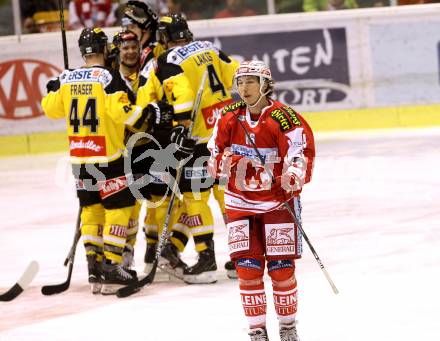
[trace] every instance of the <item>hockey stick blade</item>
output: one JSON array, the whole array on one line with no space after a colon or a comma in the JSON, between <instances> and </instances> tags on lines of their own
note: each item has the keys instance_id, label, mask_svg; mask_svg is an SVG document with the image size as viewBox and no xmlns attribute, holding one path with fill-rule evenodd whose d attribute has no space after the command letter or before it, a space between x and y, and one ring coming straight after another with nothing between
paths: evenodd
<instances>
[{"instance_id":1,"label":"hockey stick blade","mask_svg":"<svg viewBox=\"0 0 440 341\"><path fill-rule=\"evenodd\" d=\"M73 268L73 262L70 262L69 265L68 274L67 278L65 282L59 284L49 285L43 286L41 290L42 294L47 296L56 294L61 293L65 291L69 288L70 285Z\"/></svg>"},{"instance_id":2,"label":"hockey stick blade","mask_svg":"<svg viewBox=\"0 0 440 341\"><path fill-rule=\"evenodd\" d=\"M14 299L22 293L30 284L35 277L39 270L39 265L36 261L32 261L28 266L25 271L17 282L5 293L0 296L0 301L10 301Z\"/></svg>"},{"instance_id":3,"label":"hockey stick blade","mask_svg":"<svg viewBox=\"0 0 440 341\"><path fill-rule=\"evenodd\" d=\"M53 285L47 285L42 287L41 291L43 295L51 295L61 293L67 290L70 286L71 279L72 275L74 262L76 251L77 245L81 236L81 214L83 208L79 207L75 228L75 232L73 242L70 250L64 262L64 266L69 266L68 271L68 275L66 281L62 283Z\"/></svg>"},{"instance_id":4,"label":"hockey stick blade","mask_svg":"<svg viewBox=\"0 0 440 341\"><path fill-rule=\"evenodd\" d=\"M130 285L121 288L117 290L116 295L119 298L124 298L130 296L135 293L139 291L145 286L152 283L155 277L156 272L158 265L158 261L157 259L153 262L153 266L152 269L148 275L140 280Z\"/></svg>"}]
</instances>

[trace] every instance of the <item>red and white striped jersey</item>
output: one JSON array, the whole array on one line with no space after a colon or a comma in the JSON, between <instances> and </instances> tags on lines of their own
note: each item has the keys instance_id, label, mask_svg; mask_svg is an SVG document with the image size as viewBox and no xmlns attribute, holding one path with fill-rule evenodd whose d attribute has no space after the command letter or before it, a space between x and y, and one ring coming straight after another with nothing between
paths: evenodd
<instances>
[{"instance_id":1,"label":"red and white striped jersey","mask_svg":"<svg viewBox=\"0 0 440 341\"><path fill-rule=\"evenodd\" d=\"M291 108L279 102L270 100L270 105L263 110L257 121L252 121L246 105L243 101L236 102L226 106L218 119L212 136L208 144L211 154L210 166L215 170L217 177L226 171L228 178L225 194L225 204L228 217L237 218L271 211L280 207L289 197L281 185L281 176L297 157L305 159L305 184L311 180L315 152L315 148L312 130L305 120ZM275 181L271 181L270 175L266 173L260 162L254 147L249 140L240 122L245 127L259 152L272 171ZM292 194L298 196L301 189ZM232 157L224 158L231 153ZM227 158L229 163L225 165Z\"/></svg>"}]
</instances>

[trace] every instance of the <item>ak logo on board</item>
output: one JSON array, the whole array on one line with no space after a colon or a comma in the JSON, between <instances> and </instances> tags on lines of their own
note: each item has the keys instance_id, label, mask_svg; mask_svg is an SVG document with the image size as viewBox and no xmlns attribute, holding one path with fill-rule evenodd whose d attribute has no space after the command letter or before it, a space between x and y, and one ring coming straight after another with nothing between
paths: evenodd
<instances>
[{"instance_id":1,"label":"ak logo on board","mask_svg":"<svg viewBox=\"0 0 440 341\"><path fill-rule=\"evenodd\" d=\"M44 61L31 59L17 59L0 63L0 119L7 119L16 120L29 119L43 115L40 102L42 98L46 93L46 84L49 79L60 74L61 70L57 67Z\"/></svg>"}]
</instances>

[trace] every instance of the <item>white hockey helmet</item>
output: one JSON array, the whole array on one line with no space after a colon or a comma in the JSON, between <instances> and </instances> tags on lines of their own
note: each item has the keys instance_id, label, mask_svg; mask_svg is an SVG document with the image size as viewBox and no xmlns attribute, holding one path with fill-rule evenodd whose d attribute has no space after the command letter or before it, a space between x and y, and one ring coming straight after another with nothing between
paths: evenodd
<instances>
[{"instance_id":1,"label":"white hockey helmet","mask_svg":"<svg viewBox=\"0 0 440 341\"><path fill-rule=\"evenodd\" d=\"M235 73L234 80L235 85L238 86L237 82L239 77L244 76L255 76L259 78L260 88L260 99L264 96L269 96L273 93L274 85L274 81L272 77L270 69L263 61L255 60L251 60L249 61L244 61L240 64Z\"/></svg>"},{"instance_id":2,"label":"white hockey helmet","mask_svg":"<svg viewBox=\"0 0 440 341\"><path fill-rule=\"evenodd\" d=\"M272 80L271 72L269 68L264 62L257 60L252 60L248 61L244 61L240 64L235 73L235 80L242 76L255 76L260 77L260 81L264 79L269 81L273 81Z\"/></svg>"}]
</instances>

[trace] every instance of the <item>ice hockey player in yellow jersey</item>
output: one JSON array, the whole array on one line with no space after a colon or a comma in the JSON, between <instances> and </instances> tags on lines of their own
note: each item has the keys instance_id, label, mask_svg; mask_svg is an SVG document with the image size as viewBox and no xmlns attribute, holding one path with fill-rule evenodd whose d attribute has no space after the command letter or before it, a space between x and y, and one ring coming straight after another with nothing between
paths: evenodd
<instances>
[{"instance_id":1,"label":"ice hockey player in yellow jersey","mask_svg":"<svg viewBox=\"0 0 440 341\"><path fill-rule=\"evenodd\" d=\"M147 205L147 213L145 217L144 229L147 242L147 248L144 259L146 263L145 272L149 273L155 257L155 246L157 246L159 225L163 225L168 200L160 204L160 200L168 191L167 185L155 178L157 174L150 174L151 158L141 158L145 151L150 150L158 149L158 145L164 145L163 139L169 140L169 130L165 127L157 127L153 133L155 140L142 139L136 140L136 144L131 148L129 146L132 169L134 174L152 176L155 180L141 188L139 193L142 197L147 198L152 205ZM151 7L140 1L129 1L125 8L122 23L124 31L130 30L136 34L141 48L138 66L138 77L136 80L136 87L132 87L135 96L137 92L137 87L145 84L148 78L150 71L154 66L159 55L164 52L164 46L157 41L156 36L158 25L158 17ZM134 246L139 223L139 214L141 207L141 201L138 200L130 218L130 223L129 232L126 249L124 253L124 261L129 262L134 254L126 252L128 251L134 252ZM164 102L159 101L153 105L157 106L158 110L164 111L171 108ZM120 58L120 67L124 68L122 58ZM127 139L131 137L130 133L126 135Z\"/></svg>"},{"instance_id":2,"label":"ice hockey player in yellow jersey","mask_svg":"<svg viewBox=\"0 0 440 341\"><path fill-rule=\"evenodd\" d=\"M107 53L107 36L100 28L82 30L78 43L86 65L77 69L64 71L57 80L50 81L47 86L48 94L42 99L42 108L47 117L55 119L65 118L66 122L70 156L79 202L82 209L81 218L81 231L88 261L89 279L93 293L114 294L118 288L137 280L136 272L122 267L122 254L126 241L128 221L135 202L129 187L133 174L124 172L124 156L125 152L124 137L125 126L130 126L143 132L161 119L150 106L140 107L132 104L128 98L126 86L117 73L112 73L104 67Z\"/></svg>"},{"instance_id":3,"label":"ice hockey player in yellow jersey","mask_svg":"<svg viewBox=\"0 0 440 341\"><path fill-rule=\"evenodd\" d=\"M206 145L211 135L218 114L224 106L232 102L230 92L234 73L239 64L218 49L209 41L194 41L186 21L180 14L162 16L159 22L159 38L168 50L158 58L157 66L145 85L138 89L137 104L141 106L153 101L164 100L174 107L174 119L178 124L172 131L171 142L178 143L180 149L176 154L183 158L192 155L184 167L180 187L183 197L182 205L186 215L181 218L182 231L187 225L193 237L199 255L197 263L189 267L183 266L184 280L189 283L211 283L216 281L216 273L217 267L215 257L213 235L214 231L213 218L208 202L213 180L207 173L206 162L210 156ZM195 118L191 139L185 138L195 97L205 71L208 75L200 106ZM179 255L187 241L183 232L174 230L171 236L171 244L166 245L164 252L172 253L174 260L181 259Z\"/></svg>"},{"instance_id":4,"label":"ice hockey player in yellow jersey","mask_svg":"<svg viewBox=\"0 0 440 341\"><path fill-rule=\"evenodd\" d=\"M148 64L162 53L164 52L164 48L156 39L156 34L159 17L145 2L132 0L127 2L124 12L124 17L122 21L123 27L132 31L137 35L141 46L140 67L141 72L148 69Z\"/></svg>"}]
</instances>

